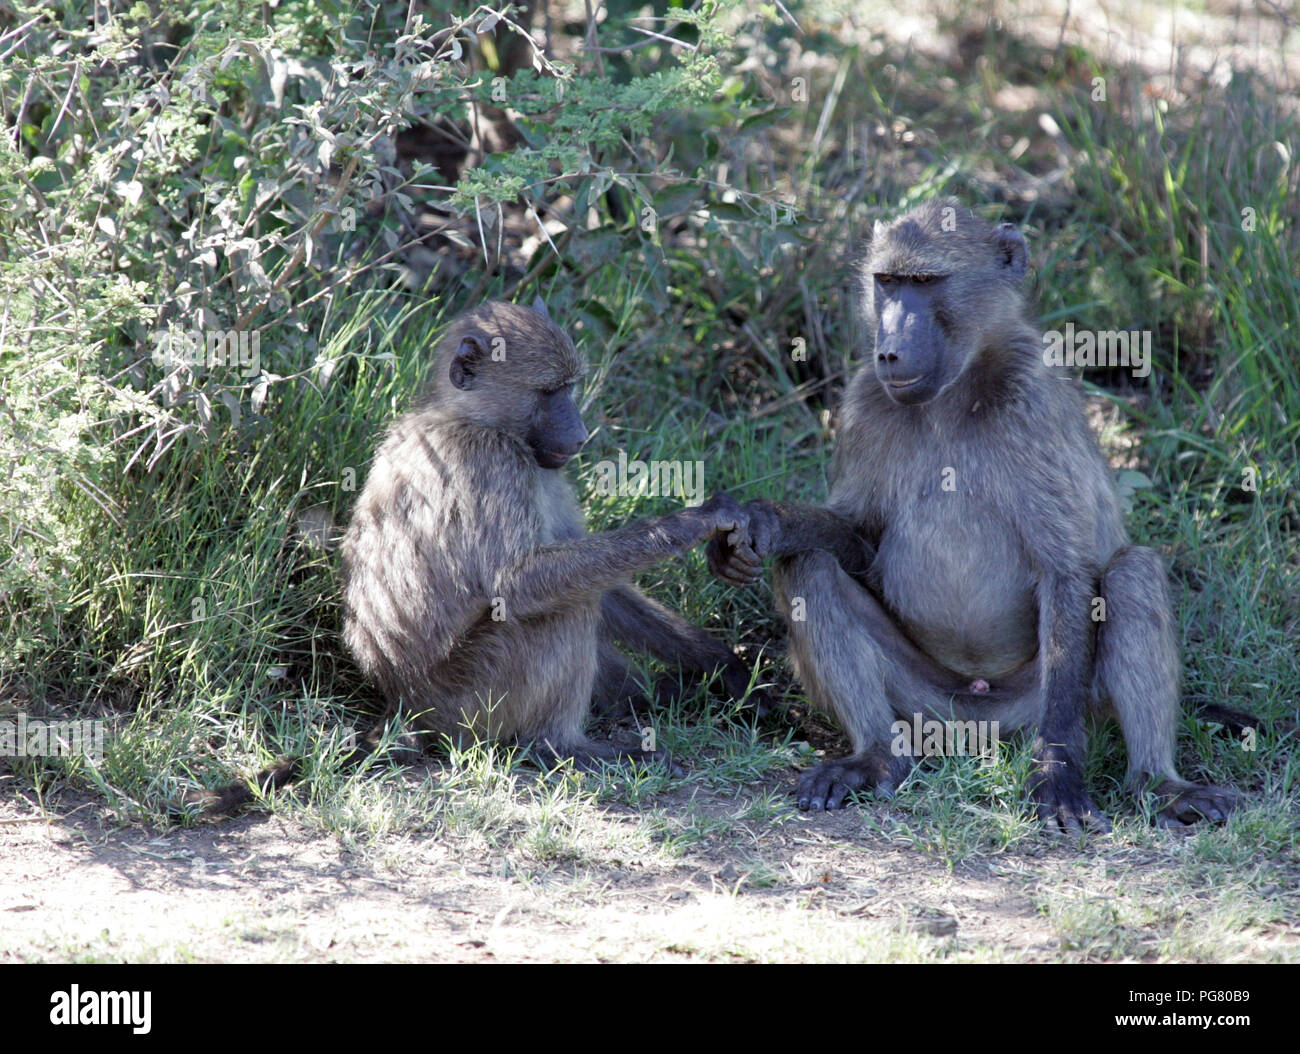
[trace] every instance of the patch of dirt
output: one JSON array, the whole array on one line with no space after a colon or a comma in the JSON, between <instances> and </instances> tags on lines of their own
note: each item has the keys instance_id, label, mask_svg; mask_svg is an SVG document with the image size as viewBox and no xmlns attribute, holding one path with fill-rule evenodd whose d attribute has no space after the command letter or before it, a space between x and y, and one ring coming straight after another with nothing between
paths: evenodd
<instances>
[{"instance_id":1,"label":"patch of dirt","mask_svg":"<svg viewBox=\"0 0 1300 1054\"><path fill-rule=\"evenodd\" d=\"M128 961L660 961L682 959L856 959L976 952L980 958L1053 959L1059 944L1030 895L1049 870L1076 866L1077 854L1061 852L1058 860L995 857L949 868L867 831L863 810L795 817L774 826L731 825L724 841L696 843L679 858L571 863L529 871L506 856L466 858L435 837L400 837L362 854L349 852L334 838L278 816L248 816L220 825L163 831L106 826L93 804L62 800L48 820L35 816L30 802L14 801L0 810L0 961L75 961L86 958ZM711 798L703 807L734 816L751 802L747 796ZM610 827L636 821L631 811L606 810Z\"/></svg>"}]
</instances>

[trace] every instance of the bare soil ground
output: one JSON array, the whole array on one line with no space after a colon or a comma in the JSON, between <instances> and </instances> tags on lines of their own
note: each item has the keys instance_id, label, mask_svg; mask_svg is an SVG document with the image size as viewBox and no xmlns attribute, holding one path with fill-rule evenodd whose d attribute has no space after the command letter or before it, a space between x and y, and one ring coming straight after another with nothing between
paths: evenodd
<instances>
[{"instance_id":1,"label":"bare soil ground","mask_svg":"<svg viewBox=\"0 0 1300 1054\"><path fill-rule=\"evenodd\" d=\"M1182 947L1180 911L1158 910L1156 919L1131 916L1130 905L1167 900L1169 883L1185 883L1178 857L1192 835L1160 835L1151 851L1051 844L965 860L953 867L880 828L890 823L892 808L878 802L834 814L800 815L754 824L733 820L750 806L747 799L683 788L656 798L655 807L686 806L724 820L725 837L698 840L682 853L623 854L627 826L640 820L631 809L594 807L585 843L613 847L542 864L508 853L478 853L455 839L417 834L379 840L367 849L349 852L340 839L279 816L251 815L223 824L165 831L109 825L92 802L63 799L42 818L28 801L17 800L0 807L0 961L310 962L331 961L517 962L998 960L1031 961L1120 957L1147 961L1198 956ZM1300 932L1281 921L1242 930L1242 959L1300 959ZM1202 915L1213 889L1187 891Z\"/></svg>"}]
</instances>

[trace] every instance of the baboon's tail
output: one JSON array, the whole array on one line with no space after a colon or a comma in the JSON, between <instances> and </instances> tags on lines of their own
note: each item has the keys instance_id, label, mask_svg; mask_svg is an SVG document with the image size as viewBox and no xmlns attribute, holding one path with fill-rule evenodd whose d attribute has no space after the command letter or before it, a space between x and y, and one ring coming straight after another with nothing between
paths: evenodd
<instances>
[{"instance_id":1,"label":"baboon's tail","mask_svg":"<svg viewBox=\"0 0 1300 1054\"><path fill-rule=\"evenodd\" d=\"M198 807L197 820L212 820L225 818L254 802L258 797L296 781L303 776L303 757L292 757L278 762L259 773L254 782L240 781L218 789L186 792L182 800L184 814L193 815L193 808ZM341 767L345 772L355 768L372 755L379 748L385 723L381 722L342 760ZM390 752L405 762L419 757L419 749L403 740L390 747Z\"/></svg>"},{"instance_id":2,"label":"baboon's tail","mask_svg":"<svg viewBox=\"0 0 1300 1054\"><path fill-rule=\"evenodd\" d=\"M195 806L201 807L197 819L218 819L234 813L251 803L259 796L294 782L302 775L302 758L290 758L276 763L262 771L256 778L257 792L248 781L236 782L219 789L187 792L182 799L187 812Z\"/></svg>"},{"instance_id":3,"label":"baboon's tail","mask_svg":"<svg viewBox=\"0 0 1300 1054\"><path fill-rule=\"evenodd\" d=\"M1196 716L1203 721L1222 726L1232 736L1239 737L1247 730L1256 730L1273 733L1286 734L1295 730L1294 726L1285 721L1265 721L1246 712L1217 704L1207 702L1198 704L1195 709Z\"/></svg>"}]
</instances>

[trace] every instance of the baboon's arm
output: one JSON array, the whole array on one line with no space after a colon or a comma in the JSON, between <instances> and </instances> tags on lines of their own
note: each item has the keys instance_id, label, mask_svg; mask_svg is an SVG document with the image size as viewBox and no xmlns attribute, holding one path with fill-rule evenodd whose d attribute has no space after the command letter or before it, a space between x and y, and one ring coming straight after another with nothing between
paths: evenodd
<instances>
[{"instance_id":1,"label":"baboon's arm","mask_svg":"<svg viewBox=\"0 0 1300 1054\"><path fill-rule=\"evenodd\" d=\"M864 575L875 556L874 547L847 519L824 507L783 502L760 501L752 504L768 506L777 523L771 554L777 557L822 548L832 553L845 571L852 576Z\"/></svg>"},{"instance_id":2,"label":"baboon's arm","mask_svg":"<svg viewBox=\"0 0 1300 1054\"><path fill-rule=\"evenodd\" d=\"M584 597L597 596L670 557L681 553L719 533L747 527L747 519L739 504L721 494L700 507L641 522L598 535L588 535L538 547L497 573L494 587L503 604L506 618L525 619L564 607Z\"/></svg>"},{"instance_id":3,"label":"baboon's arm","mask_svg":"<svg viewBox=\"0 0 1300 1054\"><path fill-rule=\"evenodd\" d=\"M1103 827L1105 820L1090 801L1083 781L1086 741L1085 714L1087 705L1088 679L1092 667L1093 639L1088 622L1088 598L1093 594L1086 576L1078 572L1048 571L1038 585L1040 660L1042 707L1035 746L1036 773L1031 779L1029 790L1039 807L1040 818L1058 823L1067 832L1075 832L1085 823Z\"/></svg>"}]
</instances>

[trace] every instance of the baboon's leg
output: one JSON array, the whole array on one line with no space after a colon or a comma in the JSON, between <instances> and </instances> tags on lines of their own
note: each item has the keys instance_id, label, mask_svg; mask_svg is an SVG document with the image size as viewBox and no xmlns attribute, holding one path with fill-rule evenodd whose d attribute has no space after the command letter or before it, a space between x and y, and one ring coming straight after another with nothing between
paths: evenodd
<instances>
[{"instance_id":1,"label":"baboon's leg","mask_svg":"<svg viewBox=\"0 0 1300 1054\"><path fill-rule=\"evenodd\" d=\"M811 702L835 717L850 737L854 752L849 758L825 763L801 777L796 793L800 809L838 809L850 791L868 787L888 797L909 771L914 759L891 752L891 729L897 708L890 700L905 700L908 709L941 716L950 713L949 697L938 692L923 671L928 661L901 633L875 598L845 573L830 552L815 549L777 562L774 580L778 606L789 628L789 656ZM933 677L940 675L931 663Z\"/></svg>"},{"instance_id":2,"label":"baboon's leg","mask_svg":"<svg viewBox=\"0 0 1300 1054\"><path fill-rule=\"evenodd\" d=\"M631 713L638 707L650 705L651 698L643 681L626 658L613 643L602 636L598 648L598 667L592 697L592 717L598 720L616 720Z\"/></svg>"},{"instance_id":3,"label":"baboon's leg","mask_svg":"<svg viewBox=\"0 0 1300 1054\"><path fill-rule=\"evenodd\" d=\"M593 701L601 697L627 701L629 692L641 692L632 668L607 640L602 640L598 609L594 604L567 617L547 619L532 627L522 626L523 639L529 642L529 649L509 647L519 658L509 677L499 678L498 684L511 684L515 699L528 701L524 711L511 710L518 723L514 736L537 763L549 766L568 759L581 770L598 770L603 764L634 761L666 763L671 772L681 773L662 752L622 748L589 739L584 732Z\"/></svg>"},{"instance_id":4,"label":"baboon's leg","mask_svg":"<svg viewBox=\"0 0 1300 1054\"><path fill-rule=\"evenodd\" d=\"M1094 690L1099 700L1111 711L1119 722L1128 752L1128 784L1136 792L1155 781L1157 793L1172 800L1159 813L1162 824L1175 826L1202 818L1214 821L1226 819L1236 803L1236 793L1227 788L1189 783L1178 775L1174 763L1176 726L1179 714L1179 663L1171 605L1168 598L1165 572L1157 553L1145 547L1125 547L1114 556L1102 575L1101 594L1105 601L1105 620L1098 625Z\"/></svg>"},{"instance_id":5,"label":"baboon's leg","mask_svg":"<svg viewBox=\"0 0 1300 1054\"><path fill-rule=\"evenodd\" d=\"M730 695L738 701L749 695L751 703L760 715L768 710L765 692L749 692L751 676L748 666L712 635L630 586L621 586L602 594L601 613L604 632L628 646L640 649L689 673L710 674L721 669L723 682ZM657 685L655 695L671 694L670 690Z\"/></svg>"}]
</instances>

